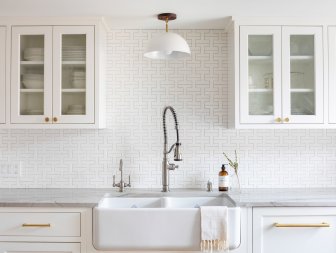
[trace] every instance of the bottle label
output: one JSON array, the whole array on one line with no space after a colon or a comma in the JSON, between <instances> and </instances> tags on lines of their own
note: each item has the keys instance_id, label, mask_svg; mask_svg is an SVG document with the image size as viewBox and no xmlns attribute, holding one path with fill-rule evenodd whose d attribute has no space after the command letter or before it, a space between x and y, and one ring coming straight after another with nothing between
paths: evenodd
<instances>
[{"instance_id":1,"label":"bottle label","mask_svg":"<svg viewBox=\"0 0 336 253\"><path fill-rule=\"evenodd\" d=\"M218 182L218 186L221 187L229 187L229 176L219 176Z\"/></svg>"}]
</instances>

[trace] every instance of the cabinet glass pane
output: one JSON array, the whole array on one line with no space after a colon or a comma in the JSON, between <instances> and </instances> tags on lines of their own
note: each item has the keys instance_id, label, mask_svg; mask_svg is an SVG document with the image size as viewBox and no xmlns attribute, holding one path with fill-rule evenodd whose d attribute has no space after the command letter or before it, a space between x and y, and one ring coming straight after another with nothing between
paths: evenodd
<instances>
[{"instance_id":1,"label":"cabinet glass pane","mask_svg":"<svg viewBox=\"0 0 336 253\"><path fill-rule=\"evenodd\" d=\"M290 78L291 100L291 115L315 115L315 80L314 51L314 35L290 35Z\"/></svg>"},{"instance_id":2,"label":"cabinet glass pane","mask_svg":"<svg viewBox=\"0 0 336 253\"><path fill-rule=\"evenodd\" d=\"M86 114L86 103L85 105L86 97L86 34L63 34L62 37L62 115L81 115Z\"/></svg>"},{"instance_id":3,"label":"cabinet glass pane","mask_svg":"<svg viewBox=\"0 0 336 253\"><path fill-rule=\"evenodd\" d=\"M20 115L44 115L44 35L21 35L20 38Z\"/></svg>"},{"instance_id":4,"label":"cabinet glass pane","mask_svg":"<svg viewBox=\"0 0 336 253\"><path fill-rule=\"evenodd\" d=\"M249 105L249 115L274 115L273 100L273 40L273 35L249 35L248 40L248 57L249 61L248 68Z\"/></svg>"}]
</instances>

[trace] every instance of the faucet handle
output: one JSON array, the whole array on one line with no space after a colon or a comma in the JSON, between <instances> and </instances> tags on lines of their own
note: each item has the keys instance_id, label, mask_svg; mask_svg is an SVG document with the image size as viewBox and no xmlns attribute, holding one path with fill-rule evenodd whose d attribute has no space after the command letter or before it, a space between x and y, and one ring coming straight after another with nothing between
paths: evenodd
<instances>
[{"instance_id":1,"label":"faucet handle","mask_svg":"<svg viewBox=\"0 0 336 253\"><path fill-rule=\"evenodd\" d=\"M212 192L213 188L212 190L212 181L211 183L210 178L207 183L207 192Z\"/></svg>"},{"instance_id":2,"label":"faucet handle","mask_svg":"<svg viewBox=\"0 0 336 253\"><path fill-rule=\"evenodd\" d=\"M113 187L115 187L116 186L115 181L115 175L113 175Z\"/></svg>"},{"instance_id":3,"label":"faucet handle","mask_svg":"<svg viewBox=\"0 0 336 253\"><path fill-rule=\"evenodd\" d=\"M128 183L126 184L125 182L125 187L131 187L131 177L129 174L128 179Z\"/></svg>"}]
</instances>

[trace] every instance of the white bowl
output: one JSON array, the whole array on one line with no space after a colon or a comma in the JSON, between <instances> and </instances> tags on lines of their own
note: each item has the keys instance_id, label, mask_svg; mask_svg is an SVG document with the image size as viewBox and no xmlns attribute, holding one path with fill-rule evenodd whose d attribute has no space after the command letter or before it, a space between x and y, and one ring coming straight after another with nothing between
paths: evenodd
<instances>
[{"instance_id":1,"label":"white bowl","mask_svg":"<svg viewBox=\"0 0 336 253\"><path fill-rule=\"evenodd\" d=\"M69 112L71 109L71 111L76 110L80 110L84 111L85 107L84 105L69 105L68 108Z\"/></svg>"},{"instance_id":2,"label":"white bowl","mask_svg":"<svg viewBox=\"0 0 336 253\"><path fill-rule=\"evenodd\" d=\"M272 49L273 45L272 41L272 37L267 35L251 35L249 38L249 54L253 56L271 56L272 54Z\"/></svg>"},{"instance_id":3,"label":"white bowl","mask_svg":"<svg viewBox=\"0 0 336 253\"><path fill-rule=\"evenodd\" d=\"M44 83L43 81L37 80L23 80L22 82L25 88L30 89L43 89Z\"/></svg>"},{"instance_id":4,"label":"white bowl","mask_svg":"<svg viewBox=\"0 0 336 253\"><path fill-rule=\"evenodd\" d=\"M75 88L85 88L85 80L80 80L82 81L73 81L72 86Z\"/></svg>"},{"instance_id":5,"label":"white bowl","mask_svg":"<svg viewBox=\"0 0 336 253\"><path fill-rule=\"evenodd\" d=\"M28 74L24 74L22 75L23 79L32 79L37 80L35 79L42 80L43 80L44 75L42 74L38 74L26 73Z\"/></svg>"}]
</instances>

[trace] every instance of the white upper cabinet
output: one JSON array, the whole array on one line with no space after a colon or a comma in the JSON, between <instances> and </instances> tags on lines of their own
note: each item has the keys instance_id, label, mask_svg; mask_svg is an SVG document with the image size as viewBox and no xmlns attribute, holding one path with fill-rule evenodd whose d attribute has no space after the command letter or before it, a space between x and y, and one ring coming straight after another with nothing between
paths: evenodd
<instances>
[{"instance_id":1,"label":"white upper cabinet","mask_svg":"<svg viewBox=\"0 0 336 253\"><path fill-rule=\"evenodd\" d=\"M323 127L325 121L324 112L324 85L323 26L296 26L274 25L265 26L259 25L238 25L229 38L230 43L235 45L229 49L230 81L229 98L230 102L230 119L231 127L240 128L302 128L316 126ZM239 32L238 36L233 33Z\"/></svg>"},{"instance_id":2,"label":"white upper cabinet","mask_svg":"<svg viewBox=\"0 0 336 253\"><path fill-rule=\"evenodd\" d=\"M5 87L6 81L6 28L4 27L0 27L0 124L2 124L6 123L6 91Z\"/></svg>"},{"instance_id":3,"label":"white upper cabinet","mask_svg":"<svg viewBox=\"0 0 336 253\"><path fill-rule=\"evenodd\" d=\"M86 24L70 25L60 25L30 26L12 25L11 30L11 78L9 87L11 96L10 119L9 127L32 128L105 128L105 116L104 71L105 37L105 31L102 25L94 24L90 25ZM0 110L0 122L2 122L2 111ZM2 51L2 45L0 41L0 56ZM0 79L0 89L2 89L2 79ZM0 68L3 65L0 58ZM0 78L2 73L0 69Z\"/></svg>"}]
</instances>

